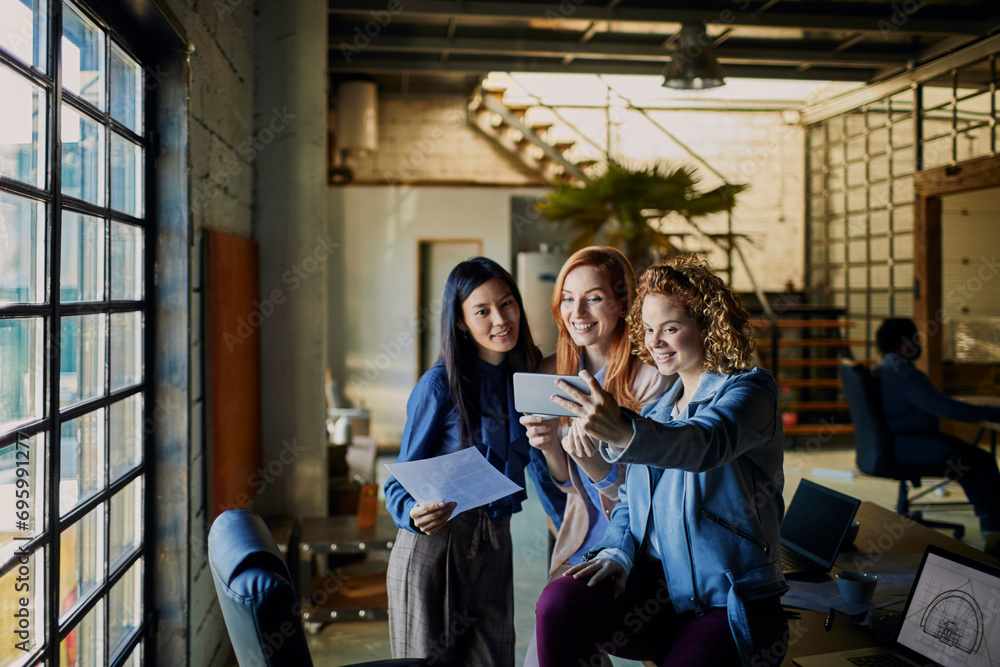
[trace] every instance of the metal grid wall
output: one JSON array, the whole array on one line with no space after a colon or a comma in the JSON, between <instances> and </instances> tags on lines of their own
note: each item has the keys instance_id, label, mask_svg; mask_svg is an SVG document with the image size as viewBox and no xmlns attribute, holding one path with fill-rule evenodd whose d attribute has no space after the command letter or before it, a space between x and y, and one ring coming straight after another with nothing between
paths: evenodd
<instances>
[{"instance_id":1,"label":"metal grid wall","mask_svg":"<svg viewBox=\"0 0 1000 667\"><path fill-rule=\"evenodd\" d=\"M806 286L812 301L844 308L846 317L853 322L847 337L864 343L851 346L856 359L876 359L878 355L873 335L883 318L913 316L914 174L918 171L997 154L997 94L996 55L930 80L914 84L909 89L807 126Z\"/></svg>"}]
</instances>

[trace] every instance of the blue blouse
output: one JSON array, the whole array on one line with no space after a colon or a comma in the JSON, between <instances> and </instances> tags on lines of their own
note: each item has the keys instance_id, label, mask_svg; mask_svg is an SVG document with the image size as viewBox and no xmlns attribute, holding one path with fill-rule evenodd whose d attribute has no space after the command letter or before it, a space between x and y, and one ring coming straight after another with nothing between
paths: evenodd
<instances>
[{"instance_id":1,"label":"blue blouse","mask_svg":"<svg viewBox=\"0 0 1000 667\"><path fill-rule=\"evenodd\" d=\"M585 555L602 539L609 524L608 518L604 514L600 491L614 484L618 477L618 465L612 464L605 478L596 482L592 481L587 474L572 457L567 456L568 464L574 466L590 501L585 503L588 514L588 531L580 548L566 559L570 565L576 565L583 562ZM607 366L603 366L593 377L603 388L605 379ZM568 479L563 483L558 485L566 489L572 486L572 480ZM581 357L580 365L581 371L585 367Z\"/></svg>"},{"instance_id":2,"label":"blue blouse","mask_svg":"<svg viewBox=\"0 0 1000 667\"><path fill-rule=\"evenodd\" d=\"M481 419L473 438L475 446L494 467L521 487L525 486L524 470L534 458L524 427L520 424L515 410L511 377L505 362L495 366L477 359L477 373L479 380ZM461 450L459 413L450 394L444 362L440 361L423 375L411 393L407 403L407 418L397 462L421 460ZM417 532L411 523L410 512L416 502L394 477L390 477L384 487L387 508L399 528ZM490 503L488 509L492 517L508 516L519 510L528 493L523 490ZM540 481L535 472L536 464L530 470L538 485Z\"/></svg>"}]
</instances>

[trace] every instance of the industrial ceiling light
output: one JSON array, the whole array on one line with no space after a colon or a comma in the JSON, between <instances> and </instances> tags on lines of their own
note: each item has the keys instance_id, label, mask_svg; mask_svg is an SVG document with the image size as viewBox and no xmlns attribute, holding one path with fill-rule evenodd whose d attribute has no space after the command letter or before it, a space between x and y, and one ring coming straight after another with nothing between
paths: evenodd
<instances>
[{"instance_id":1,"label":"industrial ceiling light","mask_svg":"<svg viewBox=\"0 0 1000 667\"><path fill-rule=\"evenodd\" d=\"M662 73L664 77L663 87L686 90L708 89L725 85L722 70L711 47L713 41L706 31L704 23L683 23L673 51L671 61L664 66Z\"/></svg>"}]
</instances>

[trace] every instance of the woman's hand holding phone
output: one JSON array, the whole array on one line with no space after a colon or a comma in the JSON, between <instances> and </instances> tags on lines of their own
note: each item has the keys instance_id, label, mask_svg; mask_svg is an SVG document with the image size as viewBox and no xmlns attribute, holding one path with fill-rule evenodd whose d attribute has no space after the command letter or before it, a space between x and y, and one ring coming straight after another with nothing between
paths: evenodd
<instances>
[{"instance_id":1,"label":"woman's hand holding phone","mask_svg":"<svg viewBox=\"0 0 1000 667\"><path fill-rule=\"evenodd\" d=\"M525 414L519 420L521 424L525 426L529 444L534 447L546 453L557 450L560 446L557 435L559 422L558 418L545 418L539 415Z\"/></svg>"},{"instance_id":2,"label":"woman's hand holding phone","mask_svg":"<svg viewBox=\"0 0 1000 667\"><path fill-rule=\"evenodd\" d=\"M573 400L568 400L557 395L550 396L550 400L573 414L578 420L585 433L593 438L623 448L628 444L632 436L632 425L621 413L620 408L613 396L604 390L589 372L582 370L579 375L587 384L591 394L585 394L563 380L556 381L557 386Z\"/></svg>"}]
</instances>

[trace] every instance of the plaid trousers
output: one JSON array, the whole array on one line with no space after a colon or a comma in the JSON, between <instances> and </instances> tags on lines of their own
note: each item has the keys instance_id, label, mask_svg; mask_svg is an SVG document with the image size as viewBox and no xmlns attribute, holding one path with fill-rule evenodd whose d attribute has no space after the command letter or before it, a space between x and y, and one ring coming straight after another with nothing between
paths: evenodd
<instances>
[{"instance_id":1,"label":"plaid trousers","mask_svg":"<svg viewBox=\"0 0 1000 667\"><path fill-rule=\"evenodd\" d=\"M393 658L436 658L458 667L514 667L513 572L510 517L491 517L482 507L459 514L432 536L400 530L390 555L387 577L390 643Z\"/></svg>"}]
</instances>

